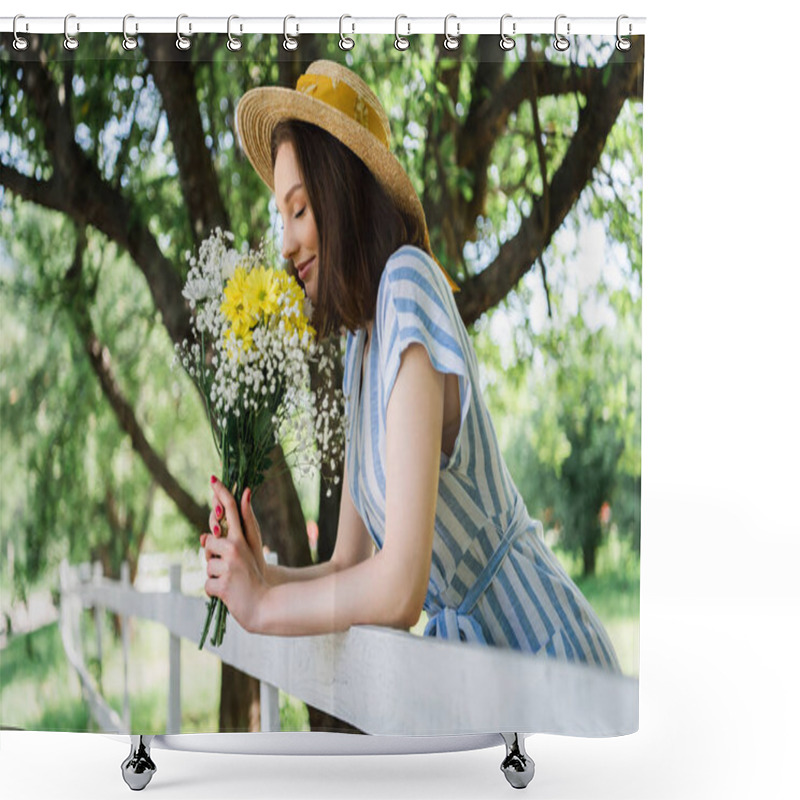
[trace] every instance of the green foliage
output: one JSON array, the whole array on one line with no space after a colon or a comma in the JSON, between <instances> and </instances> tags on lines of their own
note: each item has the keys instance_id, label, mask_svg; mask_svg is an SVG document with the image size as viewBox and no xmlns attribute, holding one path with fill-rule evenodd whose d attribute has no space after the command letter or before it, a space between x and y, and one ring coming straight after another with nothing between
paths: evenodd
<instances>
[{"instance_id":1,"label":"green foliage","mask_svg":"<svg viewBox=\"0 0 800 800\"><path fill-rule=\"evenodd\" d=\"M505 306L494 310L483 324L484 334L474 336L486 383L484 389L510 470L532 514L543 520L560 550L581 555L580 570L593 575L597 551L613 526L638 553L640 529L641 442L641 300L637 274L630 275L625 265L620 267L625 284L610 291L601 280L581 290L569 281L570 260L585 264L585 254L564 255L564 262L551 271L551 278L563 287L563 295L554 297L555 318L542 321L540 331L503 320L527 313L519 295L510 295ZM601 522L600 513L604 503L610 505L611 521ZM564 298L574 291L579 299L573 312ZM591 252L591 259L603 259L603 252Z\"/></svg>"}]
</instances>

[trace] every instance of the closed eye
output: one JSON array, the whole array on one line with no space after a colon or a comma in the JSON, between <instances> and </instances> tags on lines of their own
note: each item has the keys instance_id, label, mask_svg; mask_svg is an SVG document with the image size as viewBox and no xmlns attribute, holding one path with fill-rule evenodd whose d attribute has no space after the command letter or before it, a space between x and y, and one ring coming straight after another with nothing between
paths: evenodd
<instances>
[{"instance_id":1,"label":"closed eye","mask_svg":"<svg viewBox=\"0 0 800 800\"><path fill-rule=\"evenodd\" d=\"M295 220L301 217L305 211L307 207L305 206L297 212L294 216Z\"/></svg>"}]
</instances>

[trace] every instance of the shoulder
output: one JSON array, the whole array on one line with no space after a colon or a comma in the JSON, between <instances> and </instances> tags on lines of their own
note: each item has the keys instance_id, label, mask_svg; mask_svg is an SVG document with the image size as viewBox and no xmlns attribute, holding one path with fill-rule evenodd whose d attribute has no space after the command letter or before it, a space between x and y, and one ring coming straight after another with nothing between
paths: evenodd
<instances>
[{"instance_id":1,"label":"shoulder","mask_svg":"<svg viewBox=\"0 0 800 800\"><path fill-rule=\"evenodd\" d=\"M428 253L412 245L402 245L388 259L380 282L378 296L378 310L381 315L391 311L391 306L405 305L410 301L423 307L435 306L441 309L447 305L451 290L440 267Z\"/></svg>"},{"instance_id":2,"label":"shoulder","mask_svg":"<svg viewBox=\"0 0 800 800\"><path fill-rule=\"evenodd\" d=\"M408 244L400 247L391 254L387 260L381 280L382 284L387 283L394 284L409 280L415 282L425 281L434 284L439 283L438 278L443 276L439 267L431 256L423 250L415 246Z\"/></svg>"}]
</instances>

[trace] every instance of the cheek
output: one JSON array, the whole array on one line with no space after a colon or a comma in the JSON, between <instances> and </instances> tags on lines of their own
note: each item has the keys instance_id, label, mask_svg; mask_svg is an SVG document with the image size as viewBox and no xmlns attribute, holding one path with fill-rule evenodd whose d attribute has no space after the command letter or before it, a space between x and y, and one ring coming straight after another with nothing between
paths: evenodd
<instances>
[{"instance_id":1,"label":"cheek","mask_svg":"<svg viewBox=\"0 0 800 800\"><path fill-rule=\"evenodd\" d=\"M309 214L304 227L304 237L307 244L311 249L316 249L318 242L318 230L313 215Z\"/></svg>"}]
</instances>

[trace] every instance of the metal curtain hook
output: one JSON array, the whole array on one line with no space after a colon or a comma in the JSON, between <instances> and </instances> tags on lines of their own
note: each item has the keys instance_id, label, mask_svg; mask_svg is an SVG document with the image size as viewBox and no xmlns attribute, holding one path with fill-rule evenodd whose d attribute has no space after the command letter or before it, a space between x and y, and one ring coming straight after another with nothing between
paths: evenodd
<instances>
[{"instance_id":1,"label":"metal curtain hook","mask_svg":"<svg viewBox=\"0 0 800 800\"><path fill-rule=\"evenodd\" d=\"M288 34L287 27L289 20L295 20L296 18L290 14L284 17L283 33L284 37L283 46L285 50L290 51L296 50L298 46L298 40ZM296 28L296 33L300 31Z\"/></svg>"},{"instance_id":2,"label":"metal curtain hook","mask_svg":"<svg viewBox=\"0 0 800 800\"><path fill-rule=\"evenodd\" d=\"M509 51L515 47L515 43L514 39L506 35L504 31L504 23L506 19L512 19L512 14L504 14L500 20L500 40L499 45L502 50ZM512 21L512 37L516 31L516 23Z\"/></svg>"},{"instance_id":3,"label":"metal curtain hook","mask_svg":"<svg viewBox=\"0 0 800 800\"><path fill-rule=\"evenodd\" d=\"M18 14L13 19L13 24L12 28L13 34L13 48L18 51L23 51L27 49L29 45L29 41L18 34L18 20L25 19L25 15ZM27 29L27 22L25 28Z\"/></svg>"},{"instance_id":4,"label":"metal curtain hook","mask_svg":"<svg viewBox=\"0 0 800 800\"><path fill-rule=\"evenodd\" d=\"M227 32L228 38L227 47L231 52L235 52L241 49L242 45L241 40L233 36L231 32L231 24L234 19L239 19L239 17L235 15L228 16L227 27ZM240 33L241 31L241 24L240 26Z\"/></svg>"},{"instance_id":5,"label":"metal curtain hook","mask_svg":"<svg viewBox=\"0 0 800 800\"><path fill-rule=\"evenodd\" d=\"M181 34L180 25L182 19L188 18L188 14L179 14L176 20L176 47L180 50L184 51L189 49L191 45L191 41L186 37ZM189 30L191 33L191 22L189 25Z\"/></svg>"},{"instance_id":6,"label":"metal curtain hook","mask_svg":"<svg viewBox=\"0 0 800 800\"><path fill-rule=\"evenodd\" d=\"M624 19L630 19L625 15L621 15L617 18L616 33L617 40L616 43L616 47L618 50L623 52L628 51L631 47L631 43L629 39L621 37L621 21ZM630 36L632 32L632 26L630 22L628 24L628 35Z\"/></svg>"},{"instance_id":7,"label":"metal curtain hook","mask_svg":"<svg viewBox=\"0 0 800 800\"><path fill-rule=\"evenodd\" d=\"M449 14L445 17L444 28L444 39L443 44L446 49L451 51L457 49L460 43L458 38L460 31L460 25L455 14ZM455 18L457 20L456 25L456 35L454 36L448 33L448 21Z\"/></svg>"},{"instance_id":8,"label":"metal curtain hook","mask_svg":"<svg viewBox=\"0 0 800 800\"><path fill-rule=\"evenodd\" d=\"M566 15L560 14L555 17L554 32L555 38L553 44L556 50L563 52L569 48L569 42L558 30L558 24L560 19L566 19ZM567 21L567 34L570 34L570 23Z\"/></svg>"},{"instance_id":9,"label":"metal curtain hook","mask_svg":"<svg viewBox=\"0 0 800 800\"><path fill-rule=\"evenodd\" d=\"M69 51L74 51L78 46L78 40L69 34L68 28L69 20L76 18L76 14L66 14L64 21L64 48ZM76 23L76 32L79 31L79 23Z\"/></svg>"},{"instance_id":10,"label":"metal curtain hook","mask_svg":"<svg viewBox=\"0 0 800 800\"><path fill-rule=\"evenodd\" d=\"M339 33L340 37L339 46L342 50L349 51L354 47L355 43L354 39L345 36L343 32L343 24L345 19L353 19L350 15L344 15L340 16L339 27ZM354 23L352 26L352 32L356 31Z\"/></svg>"},{"instance_id":11,"label":"metal curtain hook","mask_svg":"<svg viewBox=\"0 0 800 800\"><path fill-rule=\"evenodd\" d=\"M135 19L134 15L128 14L123 17L122 32L123 39L122 44L123 48L127 51L130 51L136 48L138 43L136 39L128 35L127 30L127 23L129 19ZM137 22L134 29L138 31L138 24Z\"/></svg>"},{"instance_id":12,"label":"metal curtain hook","mask_svg":"<svg viewBox=\"0 0 800 800\"><path fill-rule=\"evenodd\" d=\"M399 21L402 19L407 19L407 15L398 15L395 19L395 39L394 46L399 51L405 51L410 45L409 40L399 35ZM408 32L410 35L410 24L408 24Z\"/></svg>"}]
</instances>

